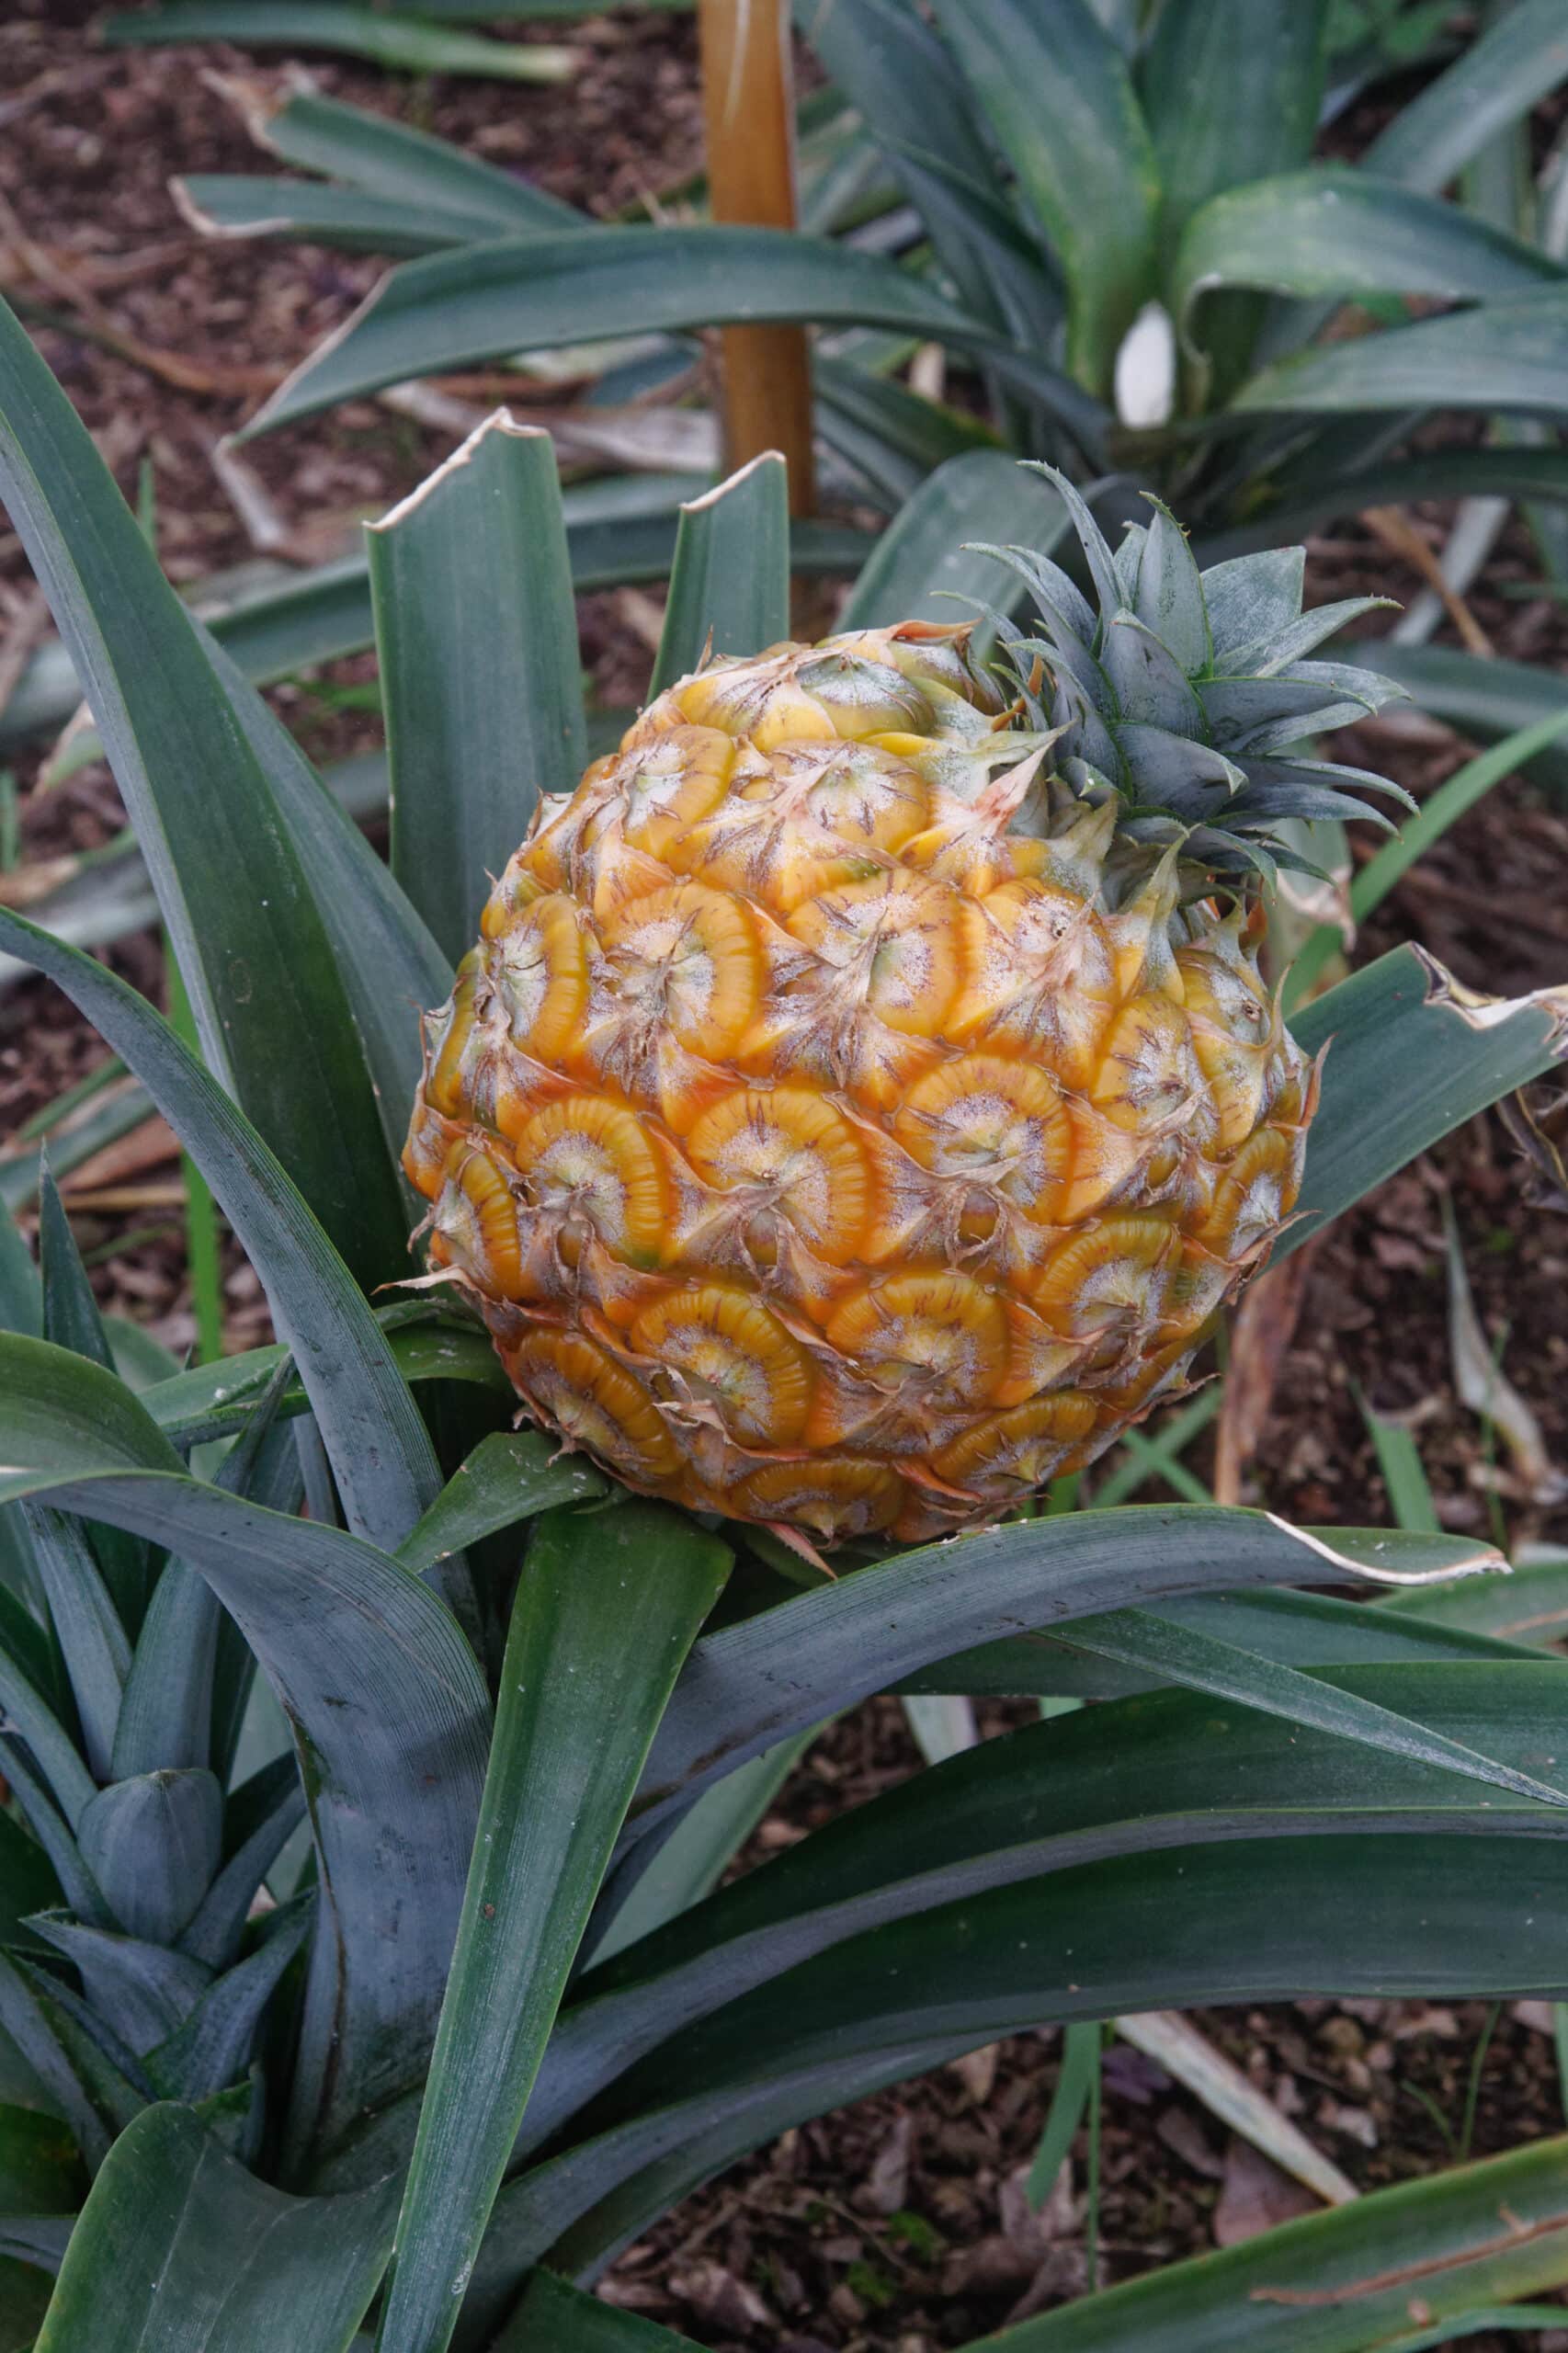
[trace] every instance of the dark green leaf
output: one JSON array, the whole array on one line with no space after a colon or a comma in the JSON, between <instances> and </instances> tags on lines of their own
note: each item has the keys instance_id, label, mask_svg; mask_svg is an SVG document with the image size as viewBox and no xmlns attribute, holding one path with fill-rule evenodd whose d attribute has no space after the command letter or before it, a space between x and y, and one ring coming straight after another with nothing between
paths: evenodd
<instances>
[{"instance_id":1,"label":"dark green leaf","mask_svg":"<svg viewBox=\"0 0 1568 2353\"><path fill-rule=\"evenodd\" d=\"M1556 415L1568 408L1568 290L1554 287L1489 301L1480 315L1469 309L1422 319L1398 329L1368 333L1318 347L1267 367L1241 387L1225 415L1238 419L1260 412L1403 411L1431 407Z\"/></svg>"},{"instance_id":2,"label":"dark green leaf","mask_svg":"<svg viewBox=\"0 0 1568 2353\"><path fill-rule=\"evenodd\" d=\"M1420 949L1406 947L1392 950L1297 1012L1291 1025L1298 1042L1311 1054L1327 1045L1320 1109L1311 1128L1298 1220L1275 1245L1275 1257L1285 1256L1333 1217L1483 1108L1552 1067L1568 1051L1568 1012L1558 991L1513 1001L1473 996Z\"/></svg>"},{"instance_id":3,"label":"dark green leaf","mask_svg":"<svg viewBox=\"0 0 1568 2353\"><path fill-rule=\"evenodd\" d=\"M526 833L541 794L573 790L586 762L580 665L568 554L551 437L498 411L409 497L369 530L369 551L387 727L393 873L452 964L472 947L490 885Z\"/></svg>"},{"instance_id":4,"label":"dark green leaf","mask_svg":"<svg viewBox=\"0 0 1568 2353\"><path fill-rule=\"evenodd\" d=\"M651 697L701 665L710 647L713 657L754 655L790 636L790 531L786 461L776 452L767 452L703 497L682 506L661 641L649 690Z\"/></svg>"},{"instance_id":5,"label":"dark green leaf","mask_svg":"<svg viewBox=\"0 0 1568 2353\"><path fill-rule=\"evenodd\" d=\"M1477 2308L1562 2285L1568 2278L1568 2226L1562 2215L1561 2188L1568 2142L1540 2142L1476 2165L1444 2170L1270 2230L1241 2245L1184 2262L1027 2321L982 2341L988 2353L1408 2353L1452 2342ZM1512 2325L1506 2310L1481 2315L1494 2327Z\"/></svg>"},{"instance_id":6,"label":"dark green leaf","mask_svg":"<svg viewBox=\"0 0 1568 2353\"><path fill-rule=\"evenodd\" d=\"M1419 294L1453 300L1484 300L1562 278L1562 268L1538 249L1450 204L1372 179L1347 166L1322 165L1236 187L1212 199L1190 219L1175 262L1170 300L1185 335L1194 335L1194 309L1211 290L1243 287L1301 297Z\"/></svg>"},{"instance_id":7,"label":"dark green leaf","mask_svg":"<svg viewBox=\"0 0 1568 2353\"><path fill-rule=\"evenodd\" d=\"M170 2105L148 2109L125 2131L101 2170L70 2243L36 2353L169 2353L171 2323L178 2326L181 2353L242 2353L242 2348L287 2346L290 2353L346 2353L390 2254L395 2200L392 2183L331 2199L291 2199L258 2181L224 2152L188 2110Z\"/></svg>"},{"instance_id":8,"label":"dark green leaf","mask_svg":"<svg viewBox=\"0 0 1568 2353\"><path fill-rule=\"evenodd\" d=\"M620 2080L600 2110L608 2130L511 2186L497 2206L489 2277L543 2256L571 2272L592 2267L700 2178L786 2123L957 2052L1040 2023L1156 2008L1293 1998L1305 1991L1367 1997L1460 1995L1483 1984L1501 1995L1561 1991L1568 1893L1538 1840L1492 1836L1362 1835L1242 1841L1091 1863L1040 1882L1005 1887L874 1930L819 1956L675 2035Z\"/></svg>"},{"instance_id":9,"label":"dark green leaf","mask_svg":"<svg viewBox=\"0 0 1568 2353\"><path fill-rule=\"evenodd\" d=\"M1420 1756L1369 1752L1335 1733L1261 1715L1231 1701L1163 1691L1057 1718L962 1753L848 1814L588 1971L558 2024L524 2128L524 2145L537 2145L670 2030L671 2018L693 2019L868 1927L1106 1856L1150 1853L1233 1838L1462 1829L1481 1838L1517 1829L1561 1840L1564 1823L1526 1798L1487 1796ZM1471 1665L1459 1660L1332 1670L1312 1678L1321 1695L1383 1707L1457 1743L1535 1769L1568 1704L1568 1679L1557 1664L1514 1658ZM1553 1788L1568 1785L1560 1763Z\"/></svg>"},{"instance_id":10,"label":"dark green leaf","mask_svg":"<svg viewBox=\"0 0 1568 2353\"><path fill-rule=\"evenodd\" d=\"M417 131L377 112L332 100L312 88L292 90L277 104L271 92L245 115L252 136L289 164L346 182L348 186L406 206L487 218L491 235L514 229L589 223L589 217L506 171L445 140Z\"/></svg>"},{"instance_id":11,"label":"dark green leaf","mask_svg":"<svg viewBox=\"0 0 1568 2353\"><path fill-rule=\"evenodd\" d=\"M564 1456L555 1440L536 1429L494 1433L480 1441L398 1551L397 1557L416 1573L465 1547L558 1505L603 1496L608 1482L583 1456Z\"/></svg>"},{"instance_id":12,"label":"dark green leaf","mask_svg":"<svg viewBox=\"0 0 1568 2353\"><path fill-rule=\"evenodd\" d=\"M266 2005L301 1944L312 1921L315 1898L313 1890L285 1909L270 1915L256 1950L226 1971L192 2004L173 2032L146 2054L149 2072L159 2088L181 2099L195 2100L211 2096L240 2080L249 2063L252 2047Z\"/></svg>"},{"instance_id":13,"label":"dark green leaf","mask_svg":"<svg viewBox=\"0 0 1568 2353\"><path fill-rule=\"evenodd\" d=\"M1372 142L1364 159L1367 169L1436 195L1498 133L1568 78L1568 32L1558 0L1521 0L1496 15L1486 30L1454 63L1406 104Z\"/></svg>"},{"instance_id":14,"label":"dark green leaf","mask_svg":"<svg viewBox=\"0 0 1568 2353\"><path fill-rule=\"evenodd\" d=\"M540 2353L547 2347L551 2353L697 2353L691 2341L635 2314L578 2291L553 2273L538 2269L531 2277L509 2325L495 2342L494 2353Z\"/></svg>"},{"instance_id":15,"label":"dark green leaf","mask_svg":"<svg viewBox=\"0 0 1568 2353\"><path fill-rule=\"evenodd\" d=\"M747 1757L939 1657L1018 1629L1019 1613L1042 1629L1111 1607L1149 1604L1170 1594L1308 1581L1453 1574L1477 1557L1474 1549L1428 1539L1335 1529L1331 1543L1255 1512L1191 1506L1131 1506L1017 1523L903 1554L711 1634L698 1645L660 1728L631 1819L646 1827Z\"/></svg>"},{"instance_id":16,"label":"dark green leaf","mask_svg":"<svg viewBox=\"0 0 1568 2353\"><path fill-rule=\"evenodd\" d=\"M295 1174L301 1190L367 1285L382 1279L403 1253L402 1203L380 1147L375 1102L343 986L301 856L281 825L267 780L212 675L193 627L66 398L10 312L0 311L0 491L54 611L126 800L190 995L206 1059Z\"/></svg>"},{"instance_id":17,"label":"dark green leaf","mask_svg":"<svg viewBox=\"0 0 1568 2353\"><path fill-rule=\"evenodd\" d=\"M296 2163L375 2107L405 2092L423 2074L451 1949L483 1770L489 1705L476 1664L451 1618L425 1585L383 1553L332 1528L285 1518L187 1478L154 1426L110 1377L39 1342L0 1340L0 1388L12 1465L0 1494L28 1488L168 1544L207 1575L259 1659L293 1728L309 1796L324 1901L306 1996L290 2140Z\"/></svg>"},{"instance_id":18,"label":"dark green leaf","mask_svg":"<svg viewBox=\"0 0 1568 2353\"><path fill-rule=\"evenodd\" d=\"M180 1949L215 1969L227 1969L238 1950L252 1899L284 1844L305 1814L305 1798L295 1755L291 1752L266 1766L229 1800L224 1824L228 1830L243 1820L246 1825L180 1940ZM263 1787L256 1794L267 1802L253 1824L249 1821L247 1802L259 1782Z\"/></svg>"},{"instance_id":19,"label":"dark green leaf","mask_svg":"<svg viewBox=\"0 0 1568 2353\"><path fill-rule=\"evenodd\" d=\"M770 229L699 227L597 229L587 242L574 231L509 238L405 264L389 274L343 332L295 371L244 430L254 434L407 378L524 350L536 351L607 337L709 324L814 320L857 326L883 326L983 351L1001 347L998 337L903 268L850 248Z\"/></svg>"},{"instance_id":20,"label":"dark green leaf","mask_svg":"<svg viewBox=\"0 0 1568 2353\"><path fill-rule=\"evenodd\" d=\"M300 1193L261 1138L139 995L93 961L64 947L7 910L0 909L0 943L56 982L142 1076L207 1179L267 1289L273 1313L298 1363L330 1457L350 1525L395 1545L432 1499L440 1483L428 1437L358 1288Z\"/></svg>"},{"instance_id":21,"label":"dark green leaf","mask_svg":"<svg viewBox=\"0 0 1568 2353\"><path fill-rule=\"evenodd\" d=\"M88 2003L112 2023L131 2053L139 2057L174 2032L209 1985L211 1972L193 1961L156 1945L46 1914L28 1923L38 1936L65 1955L76 1970Z\"/></svg>"},{"instance_id":22,"label":"dark green leaf","mask_svg":"<svg viewBox=\"0 0 1568 2353\"><path fill-rule=\"evenodd\" d=\"M102 22L98 36L112 46L212 39L255 47L284 46L335 51L415 73L482 76L554 84L567 78L576 62L573 51L559 47L504 43L342 0L167 0L150 12L113 16Z\"/></svg>"},{"instance_id":23,"label":"dark green leaf","mask_svg":"<svg viewBox=\"0 0 1568 2353\"><path fill-rule=\"evenodd\" d=\"M74 1701L87 1764L97 1779L108 1779L123 1687L131 1656L125 1631L98 1570L84 1528L68 1516L39 1506L27 1506L25 1513L32 1559L59 1644Z\"/></svg>"},{"instance_id":24,"label":"dark green leaf","mask_svg":"<svg viewBox=\"0 0 1568 2353\"><path fill-rule=\"evenodd\" d=\"M381 2353L440 2353L459 2316L452 2282L467 2280L576 1949L655 1726L695 1634L722 1586L731 1557L720 1540L659 1506L631 1501L606 1518L556 1511L537 1529L519 1583L501 1682L495 1734L459 1937L400 2221L397 2258L377 2339Z\"/></svg>"},{"instance_id":25,"label":"dark green leaf","mask_svg":"<svg viewBox=\"0 0 1568 2353\"><path fill-rule=\"evenodd\" d=\"M844 630L892 625L908 619L955 622L971 618L975 605L1007 609L1023 595L1023 584L996 558L971 542L1020 540L1046 554L1066 527L1058 495L1040 475L1025 471L1001 451L973 451L949 459L927 477L879 540L856 582L838 624Z\"/></svg>"},{"instance_id":26,"label":"dark green leaf","mask_svg":"<svg viewBox=\"0 0 1568 2353\"><path fill-rule=\"evenodd\" d=\"M1021 197L1055 248L1069 291L1068 353L1074 374L1094 393L1108 392L1116 353L1135 313L1152 291L1160 181L1153 149L1121 54L1084 0L937 0L937 17L1017 177Z\"/></svg>"},{"instance_id":27,"label":"dark green leaf","mask_svg":"<svg viewBox=\"0 0 1568 2353\"><path fill-rule=\"evenodd\" d=\"M1361 1745L1445 1768L1461 1776L1551 1804L1564 1802L1556 1789L1508 1764L1429 1732L1393 1711L1333 1688L1317 1677L1145 1610L1122 1610L1074 1621L1069 1640L1073 1644L1156 1677L1242 1703Z\"/></svg>"}]
</instances>

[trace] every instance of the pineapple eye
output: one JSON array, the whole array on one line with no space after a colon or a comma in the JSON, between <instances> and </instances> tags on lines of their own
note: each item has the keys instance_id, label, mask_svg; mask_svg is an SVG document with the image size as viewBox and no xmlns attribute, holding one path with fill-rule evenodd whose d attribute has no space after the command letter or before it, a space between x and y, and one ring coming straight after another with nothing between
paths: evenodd
<instances>
[{"instance_id":1,"label":"pineapple eye","mask_svg":"<svg viewBox=\"0 0 1568 2353\"><path fill-rule=\"evenodd\" d=\"M1096 1362L1155 1324L1165 1299L1172 1232L1165 1220L1153 1215L1131 1214L1103 1219L1055 1248L1031 1294L1034 1306L1059 1330L1102 1344L1096 1350Z\"/></svg>"},{"instance_id":2,"label":"pineapple eye","mask_svg":"<svg viewBox=\"0 0 1568 2353\"><path fill-rule=\"evenodd\" d=\"M507 1015L513 1044L540 1062L554 1063L562 1057L576 1038L587 1001L589 979L587 946L574 902L562 893L541 896L494 940L489 958L490 975Z\"/></svg>"},{"instance_id":3,"label":"pineapple eye","mask_svg":"<svg viewBox=\"0 0 1568 2353\"><path fill-rule=\"evenodd\" d=\"M1203 1246L1221 1259L1234 1261L1277 1230L1293 1208L1300 1190L1304 1139L1300 1132L1271 1126L1259 1130L1241 1149L1223 1174L1216 1189L1212 1210L1199 1234Z\"/></svg>"},{"instance_id":4,"label":"pineapple eye","mask_svg":"<svg viewBox=\"0 0 1568 2353\"><path fill-rule=\"evenodd\" d=\"M521 1251L517 1205L507 1178L490 1154L480 1145L460 1141L451 1147L431 1221L437 1255L468 1274L480 1288L514 1302L523 1296Z\"/></svg>"},{"instance_id":5,"label":"pineapple eye","mask_svg":"<svg viewBox=\"0 0 1568 2353\"><path fill-rule=\"evenodd\" d=\"M949 1010L966 975L964 902L949 887L897 871L825 892L796 912L788 925L792 935L846 976L863 1004L891 1029L926 1040L940 1035Z\"/></svg>"},{"instance_id":6,"label":"pineapple eye","mask_svg":"<svg viewBox=\"0 0 1568 2353\"><path fill-rule=\"evenodd\" d=\"M635 899L604 926L602 936L611 986L619 1002L648 1022L664 1025L692 1054L717 1060L736 1049L756 1014L765 981L764 957L755 926L745 909L732 896L687 882Z\"/></svg>"},{"instance_id":7,"label":"pineapple eye","mask_svg":"<svg viewBox=\"0 0 1568 2353\"><path fill-rule=\"evenodd\" d=\"M827 1455L805 1461L773 1463L748 1474L733 1492L735 1507L748 1518L803 1524L825 1543L887 1529L897 1516L904 1498L903 1482L886 1466L862 1458Z\"/></svg>"},{"instance_id":8,"label":"pineapple eye","mask_svg":"<svg viewBox=\"0 0 1568 2353\"><path fill-rule=\"evenodd\" d=\"M913 1158L937 1176L970 1185L1007 1201L1039 1222L1052 1222L1059 1217L1062 1183L1073 1161L1073 1131L1057 1086L1044 1073L1001 1056L975 1055L937 1067L911 1086L895 1118L894 1131Z\"/></svg>"},{"instance_id":9,"label":"pineapple eye","mask_svg":"<svg viewBox=\"0 0 1568 2353\"><path fill-rule=\"evenodd\" d=\"M525 1336L513 1355L509 1370L523 1397L544 1421L602 1461L617 1475L638 1486L658 1483L676 1477L680 1468L677 1449L655 1404L631 1372L616 1363L601 1347L580 1333L535 1329Z\"/></svg>"},{"instance_id":10,"label":"pineapple eye","mask_svg":"<svg viewBox=\"0 0 1568 2353\"><path fill-rule=\"evenodd\" d=\"M1101 1063L1089 1093L1096 1107L1118 1127L1146 1135L1162 1121L1187 1115L1200 1132L1212 1127L1213 1118L1189 1024L1181 1007L1165 995L1149 994L1136 999L1117 1017L1106 1037Z\"/></svg>"},{"instance_id":11,"label":"pineapple eye","mask_svg":"<svg viewBox=\"0 0 1568 2353\"><path fill-rule=\"evenodd\" d=\"M771 1312L739 1290L709 1284L697 1290L679 1292L643 1310L631 1328L631 1345L640 1354L681 1374L694 1401L715 1407L732 1435L744 1446L792 1446L803 1432L812 1392L811 1370L805 1353Z\"/></svg>"},{"instance_id":12,"label":"pineapple eye","mask_svg":"<svg viewBox=\"0 0 1568 2353\"><path fill-rule=\"evenodd\" d=\"M956 1273L903 1275L866 1286L840 1303L825 1326L829 1346L853 1360L858 1372L875 1385L911 1395L912 1404L971 1403L989 1396L1005 1373L1007 1355L1007 1324L999 1299L970 1277Z\"/></svg>"},{"instance_id":13,"label":"pineapple eye","mask_svg":"<svg viewBox=\"0 0 1568 2353\"><path fill-rule=\"evenodd\" d=\"M1017 1495L1041 1487L1072 1462L1074 1468L1095 1429L1099 1412L1094 1398L1074 1391L1062 1391L988 1416L938 1450L931 1459L940 1477L960 1487L972 1484L993 1494L1013 1490Z\"/></svg>"},{"instance_id":14,"label":"pineapple eye","mask_svg":"<svg viewBox=\"0 0 1568 2353\"><path fill-rule=\"evenodd\" d=\"M809 1087L736 1089L702 1116L687 1138L687 1154L698 1174L712 1187L737 1193L750 1213L753 1238L766 1262L771 1251L775 1223L794 1231L812 1255L828 1266L843 1266L856 1255L871 1211L873 1188L866 1154L849 1120Z\"/></svg>"},{"instance_id":15,"label":"pineapple eye","mask_svg":"<svg viewBox=\"0 0 1568 2353\"><path fill-rule=\"evenodd\" d=\"M734 758L734 745L728 735L714 728L677 726L622 754L618 774L625 799L623 826L627 841L653 857L666 857L684 828L715 809L725 795Z\"/></svg>"},{"instance_id":16,"label":"pineapple eye","mask_svg":"<svg viewBox=\"0 0 1568 2353\"><path fill-rule=\"evenodd\" d=\"M533 1209L559 1224L562 1256L573 1264L589 1226L607 1248L631 1267L651 1268L658 1264L668 1222L667 1184L658 1154L633 1111L592 1095L574 1094L546 1106L526 1120L512 1142L517 1166Z\"/></svg>"},{"instance_id":17,"label":"pineapple eye","mask_svg":"<svg viewBox=\"0 0 1568 2353\"><path fill-rule=\"evenodd\" d=\"M838 651L802 665L796 674L797 686L829 714L837 734L858 740L888 733L925 737L937 731L937 714L922 691L892 666Z\"/></svg>"}]
</instances>

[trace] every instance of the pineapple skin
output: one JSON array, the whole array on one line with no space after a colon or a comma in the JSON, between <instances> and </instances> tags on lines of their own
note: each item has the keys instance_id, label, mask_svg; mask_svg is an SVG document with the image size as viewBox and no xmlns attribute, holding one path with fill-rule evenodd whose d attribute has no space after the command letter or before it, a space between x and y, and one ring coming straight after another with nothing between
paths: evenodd
<instances>
[{"instance_id":1,"label":"pineapple skin","mask_svg":"<svg viewBox=\"0 0 1568 2353\"><path fill-rule=\"evenodd\" d=\"M987 1523L1096 1455L1184 1380L1195 1349L1294 1209L1316 1086L1258 973L1256 915L1204 900L1178 907L1176 856L1127 860L1114 810L1041 787L1046 742L1022 733L957 631L909 624L714 665L667 689L568 801L548 801L494 889L448 1006L427 1018L426 1066L403 1162L428 1201L429 1260L476 1301L529 1415L635 1489L832 1546L852 1537L920 1540Z\"/></svg>"}]
</instances>

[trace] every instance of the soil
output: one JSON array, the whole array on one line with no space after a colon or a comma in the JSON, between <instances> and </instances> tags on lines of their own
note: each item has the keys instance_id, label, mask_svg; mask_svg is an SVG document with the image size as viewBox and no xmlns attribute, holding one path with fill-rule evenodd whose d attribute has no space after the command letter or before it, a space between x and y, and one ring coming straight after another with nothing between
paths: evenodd
<instances>
[{"instance_id":1,"label":"soil","mask_svg":"<svg viewBox=\"0 0 1568 2353\"><path fill-rule=\"evenodd\" d=\"M129 495L153 501L160 559L180 583L255 557L254 539L212 463L217 443L369 290L382 264L301 245L205 243L186 226L167 189L176 172L269 169L210 76L213 68L277 86L290 68L272 51L95 49L78 0L13 0L0 30L0 284L29 306L37 339ZM1085 2287L1085 2146L1038 2217L1020 2194L1060 2063L1056 2030L1047 2028L795 2131L705 2190L621 2257L602 2291L710 2347L797 2353L937 2353ZM1272 1406L1237 1458L1217 1466L1211 1428L1185 1458L1197 1476L1302 1523L1380 1523L1391 1511L1356 1394L1414 1428L1446 1528L1568 1543L1564 1485L1528 1476L1458 1399L1449 1341L1443 1207L1451 1204L1484 1335L1537 1417L1549 1465L1568 1472L1568 1222L1532 1202L1519 1151L1495 1115L1473 1122L1338 1222L1313 1253L1298 1297L1275 1292ZM1562 2127L1549 2017L1538 2005L1305 2002L1200 2016L1197 2022L1360 2185L1406 2178L1451 2161L1479 2053L1471 2146L1482 2154ZM324 92L444 135L600 214L676 188L699 161L694 28L680 15L621 13L571 28L585 68L563 91L381 74L323 55L305 62ZM1471 987L1517 995L1568 977L1568 805L1517 778L1499 787L1397 886L1355 946L1356 963L1415 938ZM1106 2061L1096 2278L1127 2278L1294 2210L1293 2192L1129 2044L1111 2044ZM367 402L260 443L253 460L271 522L290 561L330 555L447 453L451 438ZM177 1351L195 1337L177 1205L177 1167L155 1138L75 1179L73 1219L104 1304L146 1324ZM920 1766L900 1708L875 1700L833 1728L806 1757L744 1859L753 1862ZM29 983L0 998L0 1143L103 1059L102 1048L56 994ZM1568 670L1568 627L1517 522L1506 529L1467 605L1498 653ZM18 762L20 859L93 848L123 823L108 769L94 767L45 791ZM634 701L646 683L657 600L632 591L582 600L584 662L606 701ZM1312 599L1376 592L1408 601L1421 578L1360 519L1347 517L1310 547ZM365 680L365 658L271 691L315 757L341 755L371 740L347 688ZM1340 756L1381 767L1425 798L1471 750L1445 729L1395 724L1345 734ZM17 540L0 526L0 647L33 641L44 620ZM232 1250L226 1262L226 1344L264 1337L267 1313L254 1277ZM115 969L161 1000L160 944L142 934L108 951ZM1453 513L1434 506L1409 517L1439 551ZM1565 2327L1538 2336L1541 2353L1568 2353ZM1018 1718L983 1709L983 1732ZM536 25L500 37L552 38Z\"/></svg>"}]
</instances>

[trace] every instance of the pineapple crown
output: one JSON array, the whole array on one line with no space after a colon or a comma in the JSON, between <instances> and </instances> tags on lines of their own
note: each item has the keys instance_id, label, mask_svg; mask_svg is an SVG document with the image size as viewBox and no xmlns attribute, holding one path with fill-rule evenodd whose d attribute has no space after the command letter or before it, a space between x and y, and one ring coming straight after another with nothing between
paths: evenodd
<instances>
[{"instance_id":1,"label":"pineapple crown","mask_svg":"<svg viewBox=\"0 0 1568 2353\"><path fill-rule=\"evenodd\" d=\"M1098 609L1050 558L1022 547L985 547L1027 581L1036 606L1036 631L1006 645L1014 678L1032 726L1056 730L1055 771L1080 798L1101 802L1113 790L1125 805L1118 833L1159 852L1175 844L1213 875L1272 871L1280 865L1318 871L1278 830L1286 821L1366 816L1392 830L1392 822L1361 797L1370 790L1415 806L1402 788L1371 771L1300 756L1302 740L1371 714L1404 689L1359 665L1307 658L1350 621L1391 600L1358 597L1303 612L1304 549L1265 550L1199 570L1184 532L1165 505L1151 494L1152 522L1130 525L1114 553L1076 487L1054 467L1040 464L1066 506L1081 544Z\"/></svg>"}]
</instances>

